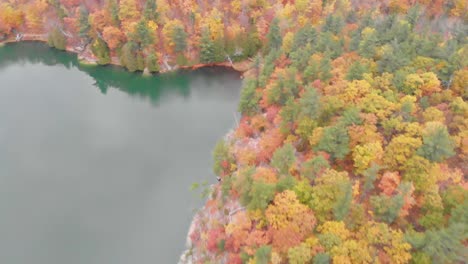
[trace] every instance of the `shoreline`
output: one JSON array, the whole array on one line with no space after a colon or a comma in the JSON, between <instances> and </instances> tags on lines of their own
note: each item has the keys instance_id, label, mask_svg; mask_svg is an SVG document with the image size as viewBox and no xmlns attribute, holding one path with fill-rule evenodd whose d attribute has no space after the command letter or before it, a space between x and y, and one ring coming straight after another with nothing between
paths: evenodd
<instances>
[{"instance_id":1,"label":"shoreline","mask_svg":"<svg viewBox=\"0 0 468 264\"><path fill-rule=\"evenodd\" d=\"M217 67L227 68L235 71L239 73L241 79L251 74L253 70L251 58L243 61L231 63L227 61L226 62L202 64L195 64L191 66L180 66L176 65L169 70L164 70L157 72L151 73L147 70L134 72L143 76L148 77L157 74L176 72L180 70L194 71L202 68ZM199 226L203 218L204 214L210 214L206 212L206 200L203 204L192 217L189 227L186 234L184 249L180 254L179 259L177 259L177 264L191 264L195 263L197 254L196 253L196 248L193 240L192 242L191 234L195 232ZM125 67L121 65L119 61L112 58L110 63L103 65L98 64L96 59L93 57L86 56L87 48L81 52L70 46L66 46L65 50L59 50L77 55L78 63L89 66L114 66L121 67L127 71L128 71ZM27 38L17 41L14 39L10 38L0 41L0 48L6 45L24 42L39 42L47 45L47 40L43 38ZM212 189L216 188L217 184L212 184L210 188ZM52 49L56 48L50 47Z\"/></svg>"},{"instance_id":2,"label":"shoreline","mask_svg":"<svg viewBox=\"0 0 468 264\"><path fill-rule=\"evenodd\" d=\"M189 66L183 66L175 65L169 70L166 69L151 73L146 68L142 71L137 71L134 73L139 73L145 76L150 76L156 74L162 74L166 73L175 72L178 70L188 70L192 71L197 70L202 68L213 67L223 67L231 69L241 74L241 78L250 74L248 73L252 70L250 58L239 62L230 63L229 61L213 63L202 64L204 63L196 64ZM118 60L112 59L110 63L103 65L98 64L97 59L93 57L86 55L87 48L81 52L77 50L71 46L67 46L63 51L71 53L76 54L79 62L84 65L97 66L103 66L110 65L125 68ZM4 46L8 44L18 43L25 42L39 42L47 44L47 40L42 36L34 37L25 36L22 40L18 41L13 38L8 38L0 41L0 47ZM54 50L56 48L50 47Z\"/></svg>"}]
</instances>

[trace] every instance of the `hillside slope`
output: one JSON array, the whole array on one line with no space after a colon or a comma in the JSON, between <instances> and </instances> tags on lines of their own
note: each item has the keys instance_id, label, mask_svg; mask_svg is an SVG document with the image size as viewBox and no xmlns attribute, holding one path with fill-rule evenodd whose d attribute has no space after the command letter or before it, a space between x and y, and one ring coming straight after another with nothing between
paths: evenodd
<instances>
[{"instance_id":1,"label":"hillside slope","mask_svg":"<svg viewBox=\"0 0 468 264\"><path fill-rule=\"evenodd\" d=\"M132 71L146 69L156 71L173 67L252 59L251 73L245 81L239 105L242 116L239 126L222 140L214 150L215 172L222 181L213 187L204 208L195 217L189 236L191 246L184 258L194 263L461 263L467 262L468 216L468 103L468 23L467 1L407 1L298 0L294 1L245 0L223 1L137 1L133 0L85 1L0 1L0 31L7 37L17 33L46 35L50 45L60 48L71 46L87 52L101 64L117 61Z\"/></svg>"}]
</instances>

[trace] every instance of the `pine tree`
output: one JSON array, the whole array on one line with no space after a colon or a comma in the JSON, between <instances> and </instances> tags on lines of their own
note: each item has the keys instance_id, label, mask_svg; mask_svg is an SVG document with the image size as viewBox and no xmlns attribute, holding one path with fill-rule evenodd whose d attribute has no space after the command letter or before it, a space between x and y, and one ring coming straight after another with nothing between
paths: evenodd
<instances>
[{"instance_id":1,"label":"pine tree","mask_svg":"<svg viewBox=\"0 0 468 264\"><path fill-rule=\"evenodd\" d=\"M255 55L258 51L262 45L257 30L256 32L256 27L254 27L246 34L242 34L240 40L240 45L242 49L242 54L244 58L247 58L255 56Z\"/></svg>"},{"instance_id":2,"label":"pine tree","mask_svg":"<svg viewBox=\"0 0 468 264\"><path fill-rule=\"evenodd\" d=\"M454 263L463 262L466 258L466 248L463 244L463 241L467 239L467 231L466 223L456 223L458 224L453 224L446 228L438 230L431 230L426 233L426 242L422 250L426 254L432 258L436 263Z\"/></svg>"},{"instance_id":3,"label":"pine tree","mask_svg":"<svg viewBox=\"0 0 468 264\"><path fill-rule=\"evenodd\" d=\"M320 72L320 80L326 82L330 80L332 76L331 71L332 70L331 61L329 57L326 57L321 60L319 68Z\"/></svg>"},{"instance_id":4,"label":"pine tree","mask_svg":"<svg viewBox=\"0 0 468 264\"><path fill-rule=\"evenodd\" d=\"M296 160L295 153L295 149L291 144L287 144L282 147L277 149L274 153L271 161L271 165L278 170L279 174L282 176L288 176L289 174L289 170Z\"/></svg>"},{"instance_id":5,"label":"pine tree","mask_svg":"<svg viewBox=\"0 0 468 264\"><path fill-rule=\"evenodd\" d=\"M258 110L259 106L258 105L259 96L257 94L256 90L257 86L256 85L256 81L255 81L251 79L247 79L245 82L241 91L241 96L239 102L239 106L238 108L241 113L247 115L251 115L255 114Z\"/></svg>"},{"instance_id":6,"label":"pine tree","mask_svg":"<svg viewBox=\"0 0 468 264\"><path fill-rule=\"evenodd\" d=\"M226 55L224 48L224 41L221 39L217 39L213 42L214 60L212 61L216 62L220 62L225 61Z\"/></svg>"},{"instance_id":7,"label":"pine tree","mask_svg":"<svg viewBox=\"0 0 468 264\"><path fill-rule=\"evenodd\" d=\"M66 48L67 41L65 36L61 31L59 28L55 28L49 33L48 40L48 45L51 47L53 47L60 50L65 50Z\"/></svg>"},{"instance_id":8,"label":"pine tree","mask_svg":"<svg viewBox=\"0 0 468 264\"><path fill-rule=\"evenodd\" d=\"M150 20L156 21L158 17L159 14L157 12L157 5L156 0L147 0L144 6L143 13L143 15L144 19L149 21Z\"/></svg>"},{"instance_id":9,"label":"pine tree","mask_svg":"<svg viewBox=\"0 0 468 264\"><path fill-rule=\"evenodd\" d=\"M139 52L138 50L137 55L137 70L139 71L143 71L145 68L145 60L140 50Z\"/></svg>"},{"instance_id":10,"label":"pine tree","mask_svg":"<svg viewBox=\"0 0 468 264\"><path fill-rule=\"evenodd\" d=\"M268 42L267 45L267 49L266 51L268 52L273 49L278 49L281 47L282 43L282 38L279 23L279 19L275 18L273 20L268 32L267 37Z\"/></svg>"},{"instance_id":11,"label":"pine tree","mask_svg":"<svg viewBox=\"0 0 468 264\"><path fill-rule=\"evenodd\" d=\"M131 38L134 42L139 43L143 48L152 44L153 44L154 40L154 35L150 31L147 25L147 20L143 19L138 22L134 34L132 34Z\"/></svg>"},{"instance_id":12,"label":"pine tree","mask_svg":"<svg viewBox=\"0 0 468 264\"><path fill-rule=\"evenodd\" d=\"M158 59L156 55L157 54L151 53L147 56L146 61L146 65L149 71L152 72L157 72L160 70L159 65Z\"/></svg>"},{"instance_id":13,"label":"pine tree","mask_svg":"<svg viewBox=\"0 0 468 264\"><path fill-rule=\"evenodd\" d=\"M83 38L87 37L88 33L90 29L90 25L88 20L89 14L87 10L84 6L82 6L80 7L79 24L79 36Z\"/></svg>"},{"instance_id":14,"label":"pine tree","mask_svg":"<svg viewBox=\"0 0 468 264\"><path fill-rule=\"evenodd\" d=\"M121 52L120 61L121 59L121 64L125 67L131 72L138 70L138 65L136 53L138 46L135 42L129 41L122 47Z\"/></svg>"},{"instance_id":15,"label":"pine tree","mask_svg":"<svg viewBox=\"0 0 468 264\"><path fill-rule=\"evenodd\" d=\"M119 13L119 6L117 2L117 0L108 0L107 5L107 7L109 11L112 22L114 26L118 26L120 24Z\"/></svg>"},{"instance_id":16,"label":"pine tree","mask_svg":"<svg viewBox=\"0 0 468 264\"><path fill-rule=\"evenodd\" d=\"M184 52L187 47L187 34L182 26L177 25L177 26L174 27L172 34L172 38L175 44L175 46L174 50L177 52Z\"/></svg>"},{"instance_id":17,"label":"pine tree","mask_svg":"<svg viewBox=\"0 0 468 264\"><path fill-rule=\"evenodd\" d=\"M348 72L346 76L346 79L350 81L357 80L362 80L363 78L363 74L367 72L367 68L357 61L358 62L354 62L350 67Z\"/></svg>"},{"instance_id":18,"label":"pine tree","mask_svg":"<svg viewBox=\"0 0 468 264\"><path fill-rule=\"evenodd\" d=\"M105 41L100 38L96 38L93 42L91 46L92 51L94 55L98 58L98 64L102 65L109 64L110 62L110 56L109 49Z\"/></svg>"},{"instance_id":19,"label":"pine tree","mask_svg":"<svg viewBox=\"0 0 468 264\"><path fill-rule=\"evenodd\" d=\"M319 115L320 103L320 95L317 91L317 89L312 86L305 87L305 91L299 101L300 107L301 115L306 116L312 119L317 119L318 115Z\"/></svg>"},{"instance_id":20,"label":"pine tree","mask_svg":"<svg viewBox=\"0 0 468 264\"><path fill-rule=\"evenodd\" d=\"M433 162L440 162L447 158L451 157L455 154L454 149L454 145L451 139L446 127L441 124L434 124L429 127L425 135L423 135L423 144L417 153L423 157Z\"/></svg>"},{"instance_id":21,"label":"pine tree","mask_svg":"<svg viewBox=\"0 0 468 264\"><path fill-rule=\"evenodd\" d=\"M315 150L321 150L330 153L333 159L343 159L349 152L349 138L347 130L344 126L339 125L331 127L328 127L324 129L322 138L320 140Z\"/></svg>"},{"instance_id":22,"label":"pine tree","mask_svg":"<svg viewBox=\"0 0 468 264\"><path fill-rule=\"evenodd\" d=\"M340 186L340 194L342 194L338 197L333 209L334 216L337 221L342 221L348 214L351 206L352 196L352 187L351 182L347 181L343 183L340 183L339 188Z\"/></svg>"},{"instance_id":23,"label":"pine tree","mask_svg":"<svg viewBox=\"0 0 468 264\"><path fill-rule=\"evenodd\" d=\"M208 31L207 29L202 32L202 36L200 46L200 62L205 63L210 63L214 61L215 59L215 53L214 44L211 38L209 30Z\"/></svg>"}]
</instances>

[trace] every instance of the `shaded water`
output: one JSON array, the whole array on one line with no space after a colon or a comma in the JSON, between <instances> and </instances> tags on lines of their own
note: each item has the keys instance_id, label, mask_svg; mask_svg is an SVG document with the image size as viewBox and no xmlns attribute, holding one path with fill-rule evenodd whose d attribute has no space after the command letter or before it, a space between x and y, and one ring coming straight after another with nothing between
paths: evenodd
<instances>
[{"instance_id":1,"label":"shaded water","mask_svg":"<svg viewBox=\"0 0 468 264\"><path fill-rule=\"evenodd\" d=\"M52 50L39 43L23 43L0 47L0 263L19 264L119 264L176 263L184 247L186 233L195 209L202 204L201 199L188 189L193 182L213 181L211 152L216 142L235 125L234 117L241 84L238 74L229 70L210 69L145 78L114 67L87 67L78 65L75 55Z\"/></svg>"}]
</instances>

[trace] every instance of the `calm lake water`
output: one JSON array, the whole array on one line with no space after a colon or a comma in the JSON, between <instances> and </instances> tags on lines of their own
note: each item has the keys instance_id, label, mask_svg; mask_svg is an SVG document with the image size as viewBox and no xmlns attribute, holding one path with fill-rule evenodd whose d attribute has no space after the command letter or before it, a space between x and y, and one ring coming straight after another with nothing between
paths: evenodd
<instances>
[{"instance_id":1,"label":"calm lake water","mask_svg":"<svg viewBox=\"0 0 468 264\"><path fill-rule=\"evenodd\" d=\"M75 55L57 51L37 43L23 43L0 47L0 264L135 264L176 263L184 247L187 231L195 209L203 205L199 192L189 191L193 182L214 182L211 153L216 142L234 126L241 81L237 73L221 69L207 69L189 73L169 74L145 78L114 67L87 67L78 65Z\"/></svg>"}]
</instances>

